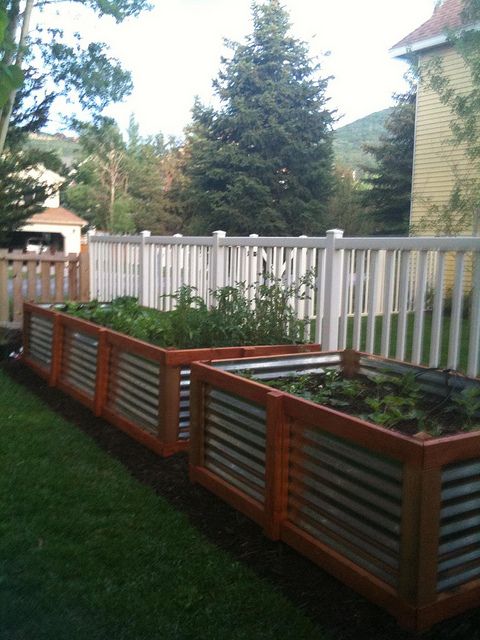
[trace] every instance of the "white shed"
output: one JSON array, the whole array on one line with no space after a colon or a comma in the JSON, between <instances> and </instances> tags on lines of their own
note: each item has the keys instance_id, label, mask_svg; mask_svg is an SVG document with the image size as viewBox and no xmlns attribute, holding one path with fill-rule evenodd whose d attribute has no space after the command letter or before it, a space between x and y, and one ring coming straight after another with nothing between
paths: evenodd
<instances>
[{"instance_id":1,"label":"white shed","mask_svg":"<svg viewBox=\"0 0 480 640\"><path fill-rule=\"evenodd\" d=\"M30 232L35 235L40 234L45 235L60 234L63 238L63 250L66 254L73 253L78 254L81 250L81 230L88 222L67 209L58 206L46 208L43 212L34 215L26 221L25 225L21 227L20 231L25 232Z\"/></svg>"}]
</instances>

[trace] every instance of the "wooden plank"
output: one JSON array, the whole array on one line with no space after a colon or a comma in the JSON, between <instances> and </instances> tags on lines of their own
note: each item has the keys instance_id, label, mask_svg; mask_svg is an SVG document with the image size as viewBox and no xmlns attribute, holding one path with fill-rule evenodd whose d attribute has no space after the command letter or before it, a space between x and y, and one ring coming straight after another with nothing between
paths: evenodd
<instances>
[{"instance_id":1,"label":"wooden plank","mask_svg":"<svg viewBox=\"0 0 480 640\"><path fill-rule=\"evenodd\" d=\"M132 338L124 334L107 329L108 342L112 345L116 346L123 350L127 351L141 357L157 362L165 362L165 358L166 350L161 347Z\"/></svg>"},{"instance_id":2,"label":"wooden plank","mask_svg":"<svg viewBox=\"0 0 480 640\"><path fill-rule=\"evenodd\" d=\"M417 587L419 559L420 501L422 469L419 465L413 465L409 464L404 466L402 493L402 509L400 539L399 582L398 591L405 601L415 606L417 599Z\"/></svg>"},{"instance_id":3,"label":"wooden plank","mask_svg":"<svg viewBox=\"0 0 480 640\"><path fill-rule=\"evenodd\" d=\"M159 385L158 426L159 437L161 441L167 444L171 444L177 441L179 437L180 389L181 375L180 367L173 367L162 363L160 366Z\"/></svg>"},{"instance_id":4,"label":"wooden plank","mask_svg":"<svg viewBox=\"0 0 480 640\"><path fill-rule=\"evenodd\" d=\"M17 260L13 262L13 321L21 323L23 315L23 299L22 288L23 283L22 278L22 267L23 265L21 261Z\"/></svg>"},{"instance_id":5,"label":"wooden plank","mask_svg":"<svg viewBox=\"0 0 480 640\"><path fill-rule=\"evenodd\" d=\"M30 260L27 264L27 301L33 301L37 299L37 263Z\"/></svg>"},{"instance_id":6,"label":"wooden plank","mask_svg":"<svg viewBox=\"0 0 480 640\"><path fill-rule=\"evenodd\" d=\"M61 365L63 354L63 348L64 326L60 314L54 314L53 331L51 358L52 356L49 386L53 387L57 385L61 369Z\"/></svg>"},{"instance_id":7,"label":"wooden plank","mask_svg":"<svg viewBox=\"0 0 480 640\"><path fill-rule=\"evenodd\" d=\"M68 296L70 300L78 300L78 273L77 275L78 257L74 254L68 254L67 258L68 262Z\"/></svg>"},{"instance_id":8,"label":"wooden plank","mask_svg":"<svg viewBox=\"0 0 480 640\"><path fill-rule=\"evenodd\" d=\"M88 251L80 254L79 258L80 262L79 267L79 301L90 301L90 285L89 262L89 255ZM127 282L128 285L128 279Z\"/></svg>"},{"instance_id":9,"label":"wooden plank","mask_svg":"<svg viewBox=\"0 0 480 640\"><path fill-rule=\"evenodd\" d=\"M418 563L417 567L418 576L417 606L421 607L436 601L437 597L438 554L439 538L441 495L441 469L438 467L424 470L421 479L420 504L419 531L418 536L419 544Z\"/></svg>"},{"instance_id":10,"label":"wooden plank","mask_svg":"<svg viewBox=\"0 0 480 640\"><path fill-rule=\"evenodd\" d=\"M41 263L41 283L40 302L44 303L51 302L51 293L50 272L51 266L50 262L45 262L45 261Z\"/></svg>"},{"instance_id":11,"label":"wooden plank","mask_svg":"<svg viewBox=\"0 0 480 640\"><path fill-rule=\"evenodd\" d=\"M464 460L480 457L480 432L463 433L431 440L424 443L425 451L425 468L430 468L441 467L447 464Z\"/></svg>"},{"instance_id":12,"label":"wooden plank","mask_svg":"<svg viewBox=\"0 0 480 640\"><path fill-rule=\"evenodd\" d=\"M283 394L278 391L272 391L267 396L266 402L267 414L266 437L265 482L265 535L273 540L278 540L280 536L280 525L287 518L288 488L288 439L289 431L283 408Z\"/></svg>"},{"instance_id":13,"label":"wooden plank","mask_svg":"<svg viewBox=\"0 0 480 640\"><path fill-rule=\"evenodd\" d=\"M94 412L96 416L101 416L106 405L108 389L108 380L110 373L110 366L112 366L110 357L111 351L111 347L108 343L107 336L107 331L100 328L98 338L96 370L96 379L94 401Z\"/></svg>"},{"instance_id":14,"label":"wooden plank","mask_svg":"<svg viewBox=\"0 0 480 640\"><path fill-rule=\"evenodd\" d=\"M9 319L9 307L8 284L8 265L7 256L8 252L4 249L0 249L0 322L7 322Z\"/></svg>"},{"instance_id":15,"label":"wooden plank","mask_svg":"<svg viewBox=\"0 0 480 640\"><path fill-rule=\"evenodd\" d=\"M204 466L204 386L202 382L199 378L196 371L192 371L190 385L190 464L192 468L199 468Z\"/></svg>"},{"instance_id":16,"label":"wooden plank","mask_svg":"<svg viewBox=\"0 0 480 640\"><path fill-rule=\"evenodd\" d=\"M54 294L54 298L55 302L59 302L65 300L64 287L64 272L65 268L63 263L56 262L55 265L55 277Z\"/></svg>"}]
</instances>

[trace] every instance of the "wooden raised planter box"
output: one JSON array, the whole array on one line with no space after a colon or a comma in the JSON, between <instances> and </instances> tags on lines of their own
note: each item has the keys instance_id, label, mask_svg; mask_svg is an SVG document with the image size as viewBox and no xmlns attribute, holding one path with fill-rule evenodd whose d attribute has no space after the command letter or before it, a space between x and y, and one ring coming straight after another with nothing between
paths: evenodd
<instances>
[{"instance_id":1,"label":"wooden raised planter box","mask_svg":"<svg viewBox=\"0 0 480 640\"><path fill-rule=\"evenodd\" d=\"M418 382L426 391L445 395L445 373L349 351L341 353L314 353L196 364L192 365L190 474L193 482L197 481L261 525L269 538L282 540L394 615L402 626L421 631L444 619L480 604L480 431L446 437L424 440L388 430L340 412L268 387L258 381L300 371L311 372L331 367L370 375L393 368L399 374L422 369ZM480 380L451 376L450 383L458 389L480 384ZM256 380L234 374L249 371Z\"/></svg>"},{"instance_id":2,"label":"wooden raised planter box","mask_svg":"<svg viewBox=\"0 0 480 640\"><path fill-rule=\"evenodd\" d=\"M55 386L68 393L94 411L95 415L103 417L162 456L167 456L188 448L190 415L189 408L190 366L193 361L202 359L239 358L248 356L315 351L319 345L286 345L178 350L161 348L100 326L36 304L24 303L24 362Z\"/></svg>"}]
</instances>

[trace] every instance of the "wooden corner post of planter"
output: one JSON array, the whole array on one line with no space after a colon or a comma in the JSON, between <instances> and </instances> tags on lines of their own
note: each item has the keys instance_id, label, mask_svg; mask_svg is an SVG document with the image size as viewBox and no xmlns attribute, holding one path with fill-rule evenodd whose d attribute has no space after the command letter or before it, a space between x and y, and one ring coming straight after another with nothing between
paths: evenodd
<instances>
[{"instance_id":1,"label":"wooden corner post of planter","mask_svg":"<svg viewBox=\"0 0 480 640\"><path fill-rule=\"evenodd\" d=\"M437 601L437 583L441 488L440 467L425 468L423 464L418 465L407 463L404 470L400 562L399 589L400 597L417 610L417 615L411 626L419 631L425 628L421 620L421 609Z\"/></svg>"},{"instance_id":2,"label":"wooden corner post of planter","mask_svg":"<svg viewBox=\"0 0 480 640\"><path fill-rule=\"evenodd\" d=\"M23 356L28 356L30 347L30 331L31 315L31 311L26 304L24 304L23 315L22 336L23 352ZM1 258L1 251L0 253L0 260ZM1 318L1 312L0 314L0 320Z\"/></svg>"},{"instance_id":3,"label":"wooden corner post of planter","mask_svg":"<svg viewBox=\"0 0 480 640\"><path fill-rule=\"evenodd\" d=\"M197 373L195 364L192 365L190 384L190 441L189 462L190 478L191 482L197 482L196 471L197 469L204 466L204 384Z\"/></svg>"},{"instance_id":4,"label":"wooden corner post of planter","mask_svg":"<svg viewBox=\"0 0 480 640\"><path fill-rule=\"evenodd\" d=\"M101 416L107 400L110 355L111 347L108 341L108 330L104 329L100 329L98 333L97 362L95 386L94 409L94 413L97 417Z\"/></svg>"},{"instance_id":5,"label":"wooden corner post of planter","mask_svg":"<svg viewBox=\"0 0 480 640\"><path fill-rule=\"evenodd\" d=\"M64 328L60 314L56 313L54 315L53 324L52 353L51 367L49 381L49 386L54 387L57 385L61 370L63 346Z\"/></svg>"},{"instance_id":6,"label":"wooden corner post of planter","mask_svg":"<svg viewBox=\"0 0 480 640\"><path fill-rule=\"evenodd\" d=\"M181 375L180 366L173 366L168 363L168 358L164 356L160 362L159 373L159 393L158 416L158 436L163 445L164 451L163 455L167 456L176 452L176 445L178 441L179 435L180 403L180 389Z\"/></svg>"},{"instance_id":7,"label":"wooden corner post of planter","mask_svg":"<svg viewBox=\"0 0 480 640\"><path fill-rule=\"evenodd\" d=\"M360 363L360 355L357 351L350 349L345 349L341 354L341 363L342 371L343 375L347 378L352 378L358 374Z\"/></svg>"},{"instance_id":8,"label":"wooden corner post of planter","mask_svg":"<svg viewBox=\"0 0 480 640\"><path fill-rule=\"evenodd\" d=\"M284 410L283 403L284 394L279 391L268 392L266 405L267 411L265 466L265 521L264 532L266 536L273 540L278 540L280 536L280 526L285 519L287 510L289 430Z\"/></svg>"}]
</instances>

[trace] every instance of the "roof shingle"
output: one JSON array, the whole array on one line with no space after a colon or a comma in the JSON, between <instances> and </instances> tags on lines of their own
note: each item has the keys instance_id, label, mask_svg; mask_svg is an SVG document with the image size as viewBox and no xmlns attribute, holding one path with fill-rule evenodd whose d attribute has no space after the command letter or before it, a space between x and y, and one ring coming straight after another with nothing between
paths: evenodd
<instances>
[{"instance_id":1,"label":"roof shingle","mask_svg":"<svg viewBox=\"0 0 480 640\"><path fill-rule=\"evenodd\" d=\"M417 43L431 39L444 34L448 29L456 29L463 26L462 18L463 0L445 0L442 4L436 8L431 18L424 23L393 46L392 50L399 48L412 46Z\"/></svg>"},{"instance_id":2,"label":"roof shingle","mask_svg":"<svg viewBox=\"0 0 480 640\"><path fill-rule=\"evenodd\" d=\"M85 226L87 222L72 212L62 207L58 207L56 208L47 208L42 212L33 215L27 220L26 224L33 224L37 223L46 224L55 224L78 225Z\"/></svg>"}]
</instances>

